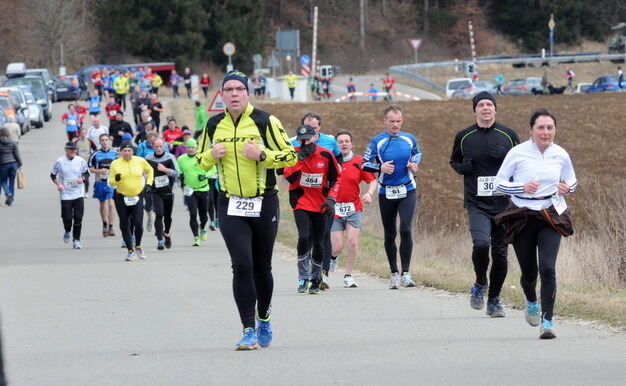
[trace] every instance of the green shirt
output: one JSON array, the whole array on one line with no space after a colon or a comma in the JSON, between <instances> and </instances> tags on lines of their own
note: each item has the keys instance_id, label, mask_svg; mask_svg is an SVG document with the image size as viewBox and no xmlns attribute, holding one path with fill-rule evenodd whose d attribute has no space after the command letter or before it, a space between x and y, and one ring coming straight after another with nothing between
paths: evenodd
<instances>
[{"instance_id":1,"label":"green shirt","mask_svg":"<svg viewBox=\"0 0 626 386\"><path fill-rule=\"evenodd\" d=\"M203 192L209 190L209 185L208 176L210 172L203 169L197 164L195 156L191 156L188 154L182 154L177 160L180 172L183 176L183 180L182 181L184 186L188 186L194 189L194 191L199 191Z\"/></svg>"}]
</instances>

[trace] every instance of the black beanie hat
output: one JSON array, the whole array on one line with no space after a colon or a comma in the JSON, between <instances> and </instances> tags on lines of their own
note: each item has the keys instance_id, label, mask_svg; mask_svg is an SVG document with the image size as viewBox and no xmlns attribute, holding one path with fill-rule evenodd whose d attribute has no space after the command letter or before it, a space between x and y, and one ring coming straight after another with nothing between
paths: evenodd
<instances>
[{"instance_id":1,"label":"black beanie hat","mask_svg":"<svg viewBox=\"0 0 626 386\"><path fill-rule=\"evenodd\" d=\"M245 74L239 71L235 70L227 73L223 80L222 85L222 90L223 88L225 83L230 80L236 80L242 83L245 87L247 92L249 93L248 84L248 79Z\"/></svg>"},{"instance_id":2,"label":"black beanie hat","mask_svg":"<svg viewBox=\"0 0 626 386\"><path fill-rule=\"evenodd\" d=\"M473 111L475 112L476 107L479 102L484 99L488 99L492 101L495 107L497 108L495 97L493 95L486 91L482 91L474 96L472 100L473 106Z\"/></svg>"}]
</instances>

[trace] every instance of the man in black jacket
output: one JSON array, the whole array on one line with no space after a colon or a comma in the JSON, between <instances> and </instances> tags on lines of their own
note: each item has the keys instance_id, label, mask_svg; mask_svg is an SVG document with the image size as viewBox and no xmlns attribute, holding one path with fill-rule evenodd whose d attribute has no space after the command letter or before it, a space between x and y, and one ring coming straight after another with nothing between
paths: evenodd
<instances>
[{"instance_id":1,"label":"man in black jacket","mask_svg":"<svg viewBox=\"0 0 626 386\"><path fill-rule=\"evenodd\" d=\"M124 121L124 114L121 110L116 113L116 119L111 122L109 129L109 133L112 139L112 148L119 148L123 140L122 138L125 133L129 133L132 137L133 133L132 128L128 122Z\"/></svg>"},{"instance_id":2,"label":"man in black jacket","mask_svg":"<svg viewBox=\"0 0 626 386\"><path fill-rule=\"evenodd\" d=\"M488 287L487 315L494 317L504 317L505 313L500 304L499 295L507 273L507 245L504 241L504 228L494 224L493 217L508 206L507 198L495 192L495 177L508 151L520 142L517 134L509 128L495 122L496 108L496 100L489 92L481 92L472 99L476 123L458 132L455 138L450 161L451 167L458 173L464 176L464 207L468 209L469 225L473 243L472 260L476 276L475 284L471 289L470 306L475 309L482 309L484 305L484 292ZM488 282L487 275L490 247L492 263Z\"/></svg>"}]
</instances>

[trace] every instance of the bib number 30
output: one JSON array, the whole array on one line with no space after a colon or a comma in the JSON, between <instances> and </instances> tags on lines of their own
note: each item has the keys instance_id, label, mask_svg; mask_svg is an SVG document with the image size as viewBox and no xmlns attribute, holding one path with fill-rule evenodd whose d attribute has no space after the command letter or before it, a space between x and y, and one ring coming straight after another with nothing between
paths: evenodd
<instances>
[{"instance_id":1,"label":"bib number 30","mask_svg":"<svg viewBox=\"0 0 626 386\"><path fill-rule=\"evenodd\" d=\"M482 176L477 178L477 196L498 196L503 194L496 191L496 181L495 183L496 177L494 176Z\"/></svg>"},{"instance_id":2,"label":"bib number 30","mask_svg":"<svg viewBox=\"0 0 626 386\"><path fill-rule=\"evenodd\" d=\"M227 214L232 216L249 217L260 217L262 202L263 197L259 197L247 198L235 196L230 196L229 201Z\"/></svg>"}]
</instances>

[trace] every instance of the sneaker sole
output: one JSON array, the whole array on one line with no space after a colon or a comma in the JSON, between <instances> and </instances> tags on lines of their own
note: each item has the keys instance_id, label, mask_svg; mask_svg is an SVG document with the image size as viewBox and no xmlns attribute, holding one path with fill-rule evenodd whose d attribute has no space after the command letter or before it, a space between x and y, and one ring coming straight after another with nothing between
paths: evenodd
<instances>
[{"instance_id":1,"label":"sneaker sole","mask_svg":"<svg viewBox=\"0 0 626 386\"><path fill-rule=\"evenodd\" d=\"M415 283L408 283L410 284L402 285L404 288L412 288L416 286Z\"/></svg>"},{"instance_id":2,"label":"sneaker sole","mask_svg":"<svg viewBox=\"0 0 626 386\"><path fill-rule=\"evenodd\" d=\"M506 315L504 313L494 312L495 313L488 314L486 314L492 318L504 318Z\"/></svg>"},{"instance_id":3,"label":"sneaker sole","mask_svg":"<svg viewBox=\"0 0 626 386\"><path fill-rule=\"evenodd\" d=\"M472 309L478 310L482 310L484 307L484 302L480 304L473 304L470 300L470 305Z\"/></svg>"},{"instance_id":4,"label":"sneaker sole","mask_svg":"<svg viewBox=\"0 0 626 386\"><path fill-rule=\"evenodd\" d=\"M344 288L356 288L359 286L355 284L351 284L353 285L344 285Z\"/></svg>"},{"instance_id":5,"label":"sneaker sole","mask_svg":"<svg viewBox=\"0 0 626 386\"><path fill-rule=\"evenodd\" d=\"M259 346L258 344L250 346L251 345L242 345L244 344L236 346L235 350L238 351L245 351L256 350L260 347Z\"/></svg>"},{"instance_id":6,"label":"sneaker sole","mask_svg":"<svg viewBox=\"0 0 626 386\"><path fill-rule=\"evenodd\" d=\"M161 250L159 251L164 250L164 246L157 246L157 250Z\"/></svg>"},{"instance_id":7,"label":"sneaker sole","mask_svg":"<svg viewBox=\"0 0 626 386\"><path fill-rule=\"evenodd\" d=\"M556 337L555 333L551 330L548 330L541 332L540 339L552 339L556 338Z\"/></svg>"}]
</instances>

